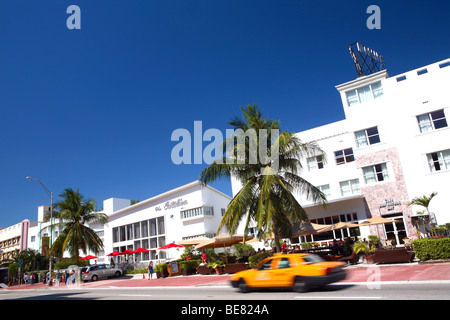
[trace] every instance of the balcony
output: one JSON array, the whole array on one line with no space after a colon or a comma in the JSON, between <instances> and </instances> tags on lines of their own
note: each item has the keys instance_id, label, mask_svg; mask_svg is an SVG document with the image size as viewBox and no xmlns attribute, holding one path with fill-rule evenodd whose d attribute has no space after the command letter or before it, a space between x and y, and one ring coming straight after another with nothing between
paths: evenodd
<instances>
[{"instance_id":1,"label":"balcony","mask_svg":"<svg viewBox=\"0 0 450 320\"><path fill-rule=\"evenodd\" d=\"M200 207L181 211L180 214L181 220L193 219L198 218L208 217L212 217L214 216L214 212L213 207L209 207L203 206L204 207Z\"/></svg>"}]
</instances>

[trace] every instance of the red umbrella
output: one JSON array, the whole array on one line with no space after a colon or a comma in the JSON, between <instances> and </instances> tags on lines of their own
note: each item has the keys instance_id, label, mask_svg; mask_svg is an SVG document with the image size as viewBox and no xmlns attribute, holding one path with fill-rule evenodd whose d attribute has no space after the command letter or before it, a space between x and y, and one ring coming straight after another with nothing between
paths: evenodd
<instances>
[{"instance_id":1,"label":"red umbrella","mask_svg":"<svg viewBox=\"0 0 450 320\"><path fill-rule=\"evenodd\" d=\"M139 247L140 248L135 249L137 250L132 251L132 253L140 253L144 252L145 253L150 251L150 250Z\"/></svg>"},{"instance_id":2,"label":"red umbrella","mask_svg":"<svg viewBox=\"0 0 450 320\"><path fill-rule=\"evenodd\" d=\"M128 254L126 255L131 254L134 252L128 249L127 249L120 253L122 255Z\"/></svg>"},{"instance_id":3,"label":"red umbrella","mask_svg":"<svg viewBox=\"0 0 450 320\"><path fill-rule=\"evenodd\" d=\"M162 247L158 248L158 250L163 250L173 248L183 248L183 246L173 243L169 243L171 244L168 244Z\"/></svg>"},{"instance_id":4,"label":"red umbrella","mask_svg":"<svg viewBox=\"0 0 450 320\"><path fill-rule=\"evenodd\" d=\"M116 256L122 254L120 252L116 251L113 252L107 255L108 256Z\"/></svg>"},{"instance_id":5,"label":"red umbrella","mask_svg":"<svg viewBox=\"0 0 450 320\"><path fill-rule=\"evenodd\" d=\"M80 260L84 260L97 259L98 257L90 255L89 255L85 257L80 259Z\"/></svg>"}]
</instances>

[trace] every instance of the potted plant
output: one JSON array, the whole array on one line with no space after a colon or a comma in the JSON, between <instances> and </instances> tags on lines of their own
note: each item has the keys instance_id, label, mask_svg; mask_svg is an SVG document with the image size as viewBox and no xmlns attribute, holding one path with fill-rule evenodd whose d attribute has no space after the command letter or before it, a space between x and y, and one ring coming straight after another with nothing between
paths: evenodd
<instances>
[{"instance_id":1,"label":"potted plant","mask_svg":"<svg viewBox=\"0 0 450 320\"><path fill-rule=\"evenodd\" d=\"M379 237L375 235L369 235L368 238L369 240L369 244L373 244L376 248L378 248L381 242Z\"/></svg>"},{"instance_id":2,"label":"potted plant","mask_svg":"<svg viewBox=\"0 0 450 320\"><path fill-rule=\"evenodd\" d=\"M215 273L219 275L223 273L223 270L225 266L225 264L221 261L215 259L215 260L207 264L207 266L212 268L217 272Z\"/></svg>"},{"instance_id":3,"label":"potted plant","mask_svg":"<svg viewBox=\"0 0 450 320\"><path fill-rule=\"evenodd\" d=\"M369 244L368 244L364 242L356 242L353 247L353 251L357 254L361 253L362 252L367 263L372 263L373 261L373 255L372 253L374 252L375 248L374 246L370 247Z\"/></svg>"},{"instance_id":4,"label":"potted plant","mask_svg":"<svg viewBox=\"0 0 450 320\"><path fill-rule=\"evenodd\" d=\"M196 268L201 262L201 260L189 260L185 261L181 261L180 264L181 274L184 275L192 275L196 273Z\"/></svg>"},{"instance_id":5,"label":"potted plant","mask_svg":"<svg viewBox=\"0 0 450 320\"><path fill-rule=\"evenodd\" d=\"M157 278L164 278L168 276L167 263L161 263L157 265L156 265L154 269L157 276Z\"/></svg>"}]
</instances>

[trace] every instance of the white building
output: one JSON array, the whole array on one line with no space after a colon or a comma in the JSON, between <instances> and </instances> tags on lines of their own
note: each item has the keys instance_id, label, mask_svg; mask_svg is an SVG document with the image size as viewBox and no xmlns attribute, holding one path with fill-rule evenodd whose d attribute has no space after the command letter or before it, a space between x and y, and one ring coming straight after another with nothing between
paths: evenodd
<instances>
[{"instance_id":1,"label":"white building","mask_svg":"<svg viewBox=\"0 0 450 320\"><path fill-rule=\"evenodd\" d=\"M114 251L122 252L127 249L134 250L140 247L152 250L150 253L134 254L138 261L145 261L168 258L178 258L183 251L175 249L170 249L166 252L160 252L156 250L164 245L199 236L214 237L223 214L231 199L230 197L211 187L203 185L198 181L190 183L140 202L130 206L130 200L124 199L111 198L104 201L103 212L108 215L109 221L104 226L91 226L103 238L105 251L97 260L98 263L109 262L110 258L106 256ZM128 258L125 256L120 256L115 260Z\"/></svg>"},{"instance_id":2,"label":"white building","mask_svg":"<svg viewBox=\"0 0 450 320\"><path fill-rule=\"evenodd\" d=\"M319 154L302 161L303 169L300 174L304 178L318 187L326 194L328 201L326 208L308 202L298 194L297 198L306 209L310 221L321 224L330 224L342 221L361 222L373 216L380 216L394 220L393 224L380 225L360 228L361 238L366 238L370 234L377 234L382 240L393 239L396 245L401 245L404 237L417 238L418 234L415 224L414 218L423 208L409 206L410 199L435 192L439 194L431 201L430 210L434 214L437 224L450 223L450 214L446 201L450 196L448 185L450 178L450 132L448 122L450 114L450 58L391 78L385 70L336 86L340 94L346 118L340 121L298 133L298 137L304 142L316 141L324 151L326 156ZM316 240L322 241L354 235L356 231L344 229L300 240ZM239 190L239 184L233 181L233 195Z\"/></svg>"}]
</instances>

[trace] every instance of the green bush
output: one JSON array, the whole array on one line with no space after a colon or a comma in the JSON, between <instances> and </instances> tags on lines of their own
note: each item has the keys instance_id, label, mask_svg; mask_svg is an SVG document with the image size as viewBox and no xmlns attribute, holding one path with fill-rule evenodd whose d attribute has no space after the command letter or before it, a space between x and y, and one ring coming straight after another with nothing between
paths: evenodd
<instances>
[{"instance_id":1,"label":"green bush","mask_svg":"<svg viewBox=\"0 0 450 320\"><path fill-rule=\"evenodd\" d=\"M450 259L450 238L443 238L439 239L421 239L413 241L413 245L416 257L421 260L429 260L446 259Z\"/></svg>"},{"instance_id":2,"label":"green bush","mask_svg":"<svg viewBox=\"0 0 450 320\"><path fill-rule=\"evenodd\" d=\"M259 262L268 257L272 256L273 254L270 252L262 252L257 254L256 254L253 256L249 257L249 264L250 268L253 268L257 266Z\"/></svg>"},{"instance_id":3,"label":"green bush","mask_svg":"<svg viewBox=\"0 0 450 320\"><path fill-rule=\"evenodd\" d=\"M157 272L167 272L167 263L161 263L159 264L154 267L154 271Z\"/></svg>"},{"instance_id":4,"label":"green bush","mask_svg":"<svg viewBox=\"0 0 450 320\"><path fill-rule=\"evenodd\" d=\"M198 267L201 262L201 260L184 260L186 261L182 261L178 264L180 264L180 268L185 270L194 269Z\"/></svg>"}]
</instances>

